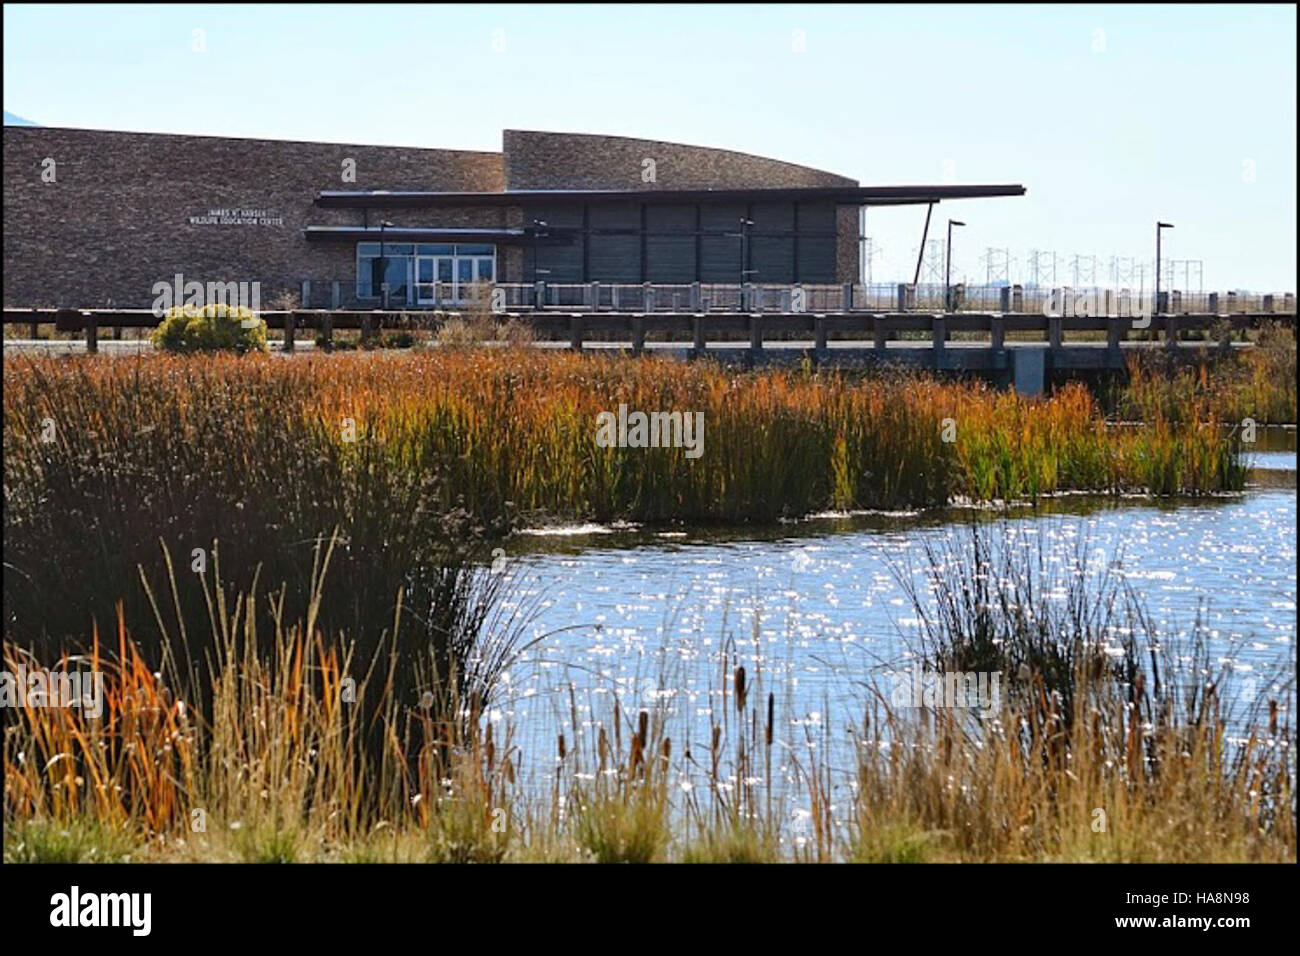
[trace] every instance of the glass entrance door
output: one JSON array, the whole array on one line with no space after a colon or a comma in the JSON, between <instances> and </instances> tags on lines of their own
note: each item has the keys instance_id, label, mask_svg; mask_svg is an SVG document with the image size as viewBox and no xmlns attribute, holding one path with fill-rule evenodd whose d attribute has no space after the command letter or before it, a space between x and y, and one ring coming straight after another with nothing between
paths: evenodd
<instances>
[{"instance_id":1,"label":"glass entrance door","mask_svg":"<svg viewBox=\"0 0 1300 956\"><path fill-rule=\"evenodd\" d=\"M456 289L454 264L456 260L451 256L417 256L415 260L416 292L416 303L422 305L450 304L458 301Z\"/></svg>"},{"instance_id":2,"label":"glass entrance door","mask_svg":"<svg viewBox=\"0 0 1300 956\"><path fill-rule=\"evenodd\" d=\"M425 305L432 305L435 300L434 278L435 274L435 257L421 256L415 259L415 298L416 304Z\"/></svg>"},{"instance_id":3,"label":"glass entrance door","mask_svg":"<svg viewBox=\"0 0 1300 956\"><path fill-rule=\"evenodd\" d=\"M414 300L416 304L428 306L463 304L473 296L475 283L492 284L495 274L495 265L493 257L480 255L416 255L414 262Z\"/></svg>"},{"instance_id":4,"label":"glass entrance door","mask_svg":"<svg viewBox=\"0 0 1300 956\"><path fill-rule=\"evenodd\" d=\"M435 258L436 268L435 274L437 281L437 304L455 304L458 300L455 292L454 279L454 258L450 256L439 256Z\"/></svg>"}]
</instances>

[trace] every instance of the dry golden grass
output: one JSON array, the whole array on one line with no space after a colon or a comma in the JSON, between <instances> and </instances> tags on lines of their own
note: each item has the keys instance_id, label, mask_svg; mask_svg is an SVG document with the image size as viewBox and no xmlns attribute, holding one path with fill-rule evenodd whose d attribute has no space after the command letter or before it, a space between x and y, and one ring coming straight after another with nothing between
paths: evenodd
<instances>
[{"instance_id":1,"label":"dry golden grass","mask_svg":"<svg viewBox=\"0 0 1300 956\"><path fill-rule=\"evenodd\" d=\"M434 709L398 706L390 697L377 712L383 751L367 749L348 681L389 683L388 669L411 663L391 657L373 670L359 665L347 643L332 647L308 621L279 625L260 651L243 598L214 609L208 720L187 703L186 678L174 659L147 663L121 625L111 648L94 639L84 663L106 674L105 710L98 720L72 708L19 706L4 741L6 860L447 861L753 862L1090 861L1295 861L1294 764L1288 701L1272 701L1262 722L1230 730L1216 684L1164 671L1164 689L1153 689L1144 670L1129 687L1081 663L1073 676L1072 712L1066 714L1040 673L1027 674L993 719L977 720L970 711L892 707L878 694L862 701L863 718L850 730L857 768L833 769L829 712L819 734L796 728L776 695L740 668L724 683L710 741L694 751L671 738L663 714L608 706L594 725L581 729L575 702L569 737L560 731L550 773L525 778L524 757L509 728L466 703L469 720L441 720ZM41 663L6 642L5 668ZM46 663L56 670L76 666L66 658Z\"/></svg>"},{"instance_id":2,"label":"dry golden grass","mask_svg":"<svg viewBox=\"0 0 1300 956\"><path fill-rule=\"evenodd\" d=\"M1053 730L1051 708L1007 712L980 727L879 713L858 735L878 746L864 751L853 802L814 741L786 739L790 720L756 678L733 674L726 708L705 751L674 741L658 715L604 715L604 738L557 741L556 771L540 790L521 777L520 729L489 722L481 698L456 693L455 669L476 656L444 645L434 661L410 656L443 636L402 610L415 573L436 575L442 541L456 533L437 518L459 509L500 531L525 516L759 522L822 509L939 504L963 495L983 499L1030 497L1062 489L1210 493L1241 486L1237 445L1203 421L1215 421L1211 401L1176 419L1158 414L1148 427L1109 429L1094 401L1077 387L1035 400L923 378L860 380L795 372L731 373L710 365L487 349L400 355L148 357L110 361L5 360L7 668L40 662L56 669L72 665L51 650L79 640L91 666L106 674L106 712L97 722L75 709L21 706L5 732L6 856L12 859L1295 859L1288 728L1259 727L1244 747L1229 740L1215 711L1143 714L1102 687L1068 741ZM617 409L703 411L705 455L688 461L677 449L599 450L593 443L596 412ZM140 597L140 566L162 539L184 556L219 537L243 597L203 578L202 595L176 585ZM325 588L310 545L338 528L345 585ZM419 665L438 667L436 707L415 707L398 693ZM803 754L778 790L772 761ZM246 584L263 568L276 600ZM1093 835L1092 811L1106 809L1110 829ZM440 580L424 581L426 595L446 595ZM473 603L447 599L456 619Z\"/></svg>"}]
</instances>

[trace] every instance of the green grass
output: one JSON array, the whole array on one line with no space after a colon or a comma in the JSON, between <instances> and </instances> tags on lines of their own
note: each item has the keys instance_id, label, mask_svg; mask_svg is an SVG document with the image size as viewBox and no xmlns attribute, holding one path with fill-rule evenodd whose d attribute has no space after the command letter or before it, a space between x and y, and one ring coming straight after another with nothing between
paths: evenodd
<instances>
[{"instance_id":1,"label":"green grass","mask_svg":"<svg viewBox=\"0 0 1300 956\"><path fill-rule=\"evenodd\" d=\"M4 863L43 863L64 864L71 863L122 862L127 860L136 846L136 835L129 831L116 829L92 820L80 820L61 822L38 819L7 819L4 825Z\"/></svg>"}]
</instances>

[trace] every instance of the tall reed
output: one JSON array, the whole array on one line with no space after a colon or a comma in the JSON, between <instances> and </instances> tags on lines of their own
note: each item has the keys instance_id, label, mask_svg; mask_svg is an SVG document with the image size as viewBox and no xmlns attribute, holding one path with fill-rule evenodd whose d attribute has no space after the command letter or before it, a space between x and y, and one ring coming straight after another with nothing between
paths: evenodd
<instances>
[{"instance_id":1,"label":"tall reed","mask_svg":"<svg viewBox=\"0 0 1300 956\"><path fill-rule=\"evenodd\" d=\"M1147 860L1294 861L1296 835L1290 685L1267 685L1261 707L1233 716L1230 688L1204 647L1144 631L1133 656L1134 672L1092 667L1087 653L1071 659L1069 698L1053 691L1061 677L1030 663L1020 688L983 719L969 710L901 705L876 679L865 684L845 741L855 758L847 768L836 759L841 713L814 723L723 650L713 665L728 668L713 705L708 740L674 732L667 711L619 704L580 717L576 703L551 752L526 760L510 722L460 695L451 721L390 693L392 670L420 663L390 648L370 667L347 639L332 644L302 616L278 614L272 635L258 640L252 593L223 603L214 588L209 660L202 676L213 704L210 719L193 708L185 669L141 651L121 618L112 641L93 634L83 660L39 658L7 640L5 668L88 666L105 674L104 714L24 702L7 712L4 742L6 860L156 859L160 860L697 861ZM367 720L352 691L380 687L380 751L365 746ZM527 765L550 769L538 778Z\"/></svg>"}]
</instances>

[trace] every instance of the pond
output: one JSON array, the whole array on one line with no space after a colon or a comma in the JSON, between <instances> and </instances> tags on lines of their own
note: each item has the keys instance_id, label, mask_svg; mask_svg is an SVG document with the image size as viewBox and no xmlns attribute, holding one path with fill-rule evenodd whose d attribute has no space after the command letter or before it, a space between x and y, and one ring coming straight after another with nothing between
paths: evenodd
<instances>
[{"instance_id":1,"label":"pond","mask_svg":"<svg viewBox=\"0 0 1300 956\"><path fill-rule=\"evenodd\" d=\"M589 526L543 529L519 535L509 543L519 593L539 602L531 634L549 634L511 669L493 715L528 732L521 744L554 753L557 733L573 734L573 714L581 725L608 721L615 693L625 714L657 703L667 707L675 740L707 741L714 710L736 663L745 666L750 684L758 679L763 700L771 690L788 727L833 721L837 729L861 718L866 680L893 672L915 644L918 624L899 577L924 578L925 545L962 536L973 515L992 521L997 534L1041 544L1053 564L1062 568L1083 550L1093 571L1110 564L1138 590L1160 633L1185 635L1199 626L1214 656L1245 675L1258 674L1265 694L1278 668L1294 673L1296 625L1296 455L1292 430L1289 449L1254 453L1249 487L1244 494L1195 500L1064 496L994 515L987 509L819 516L773 528L663 530Z\"/></svg>"}]
</instances>

